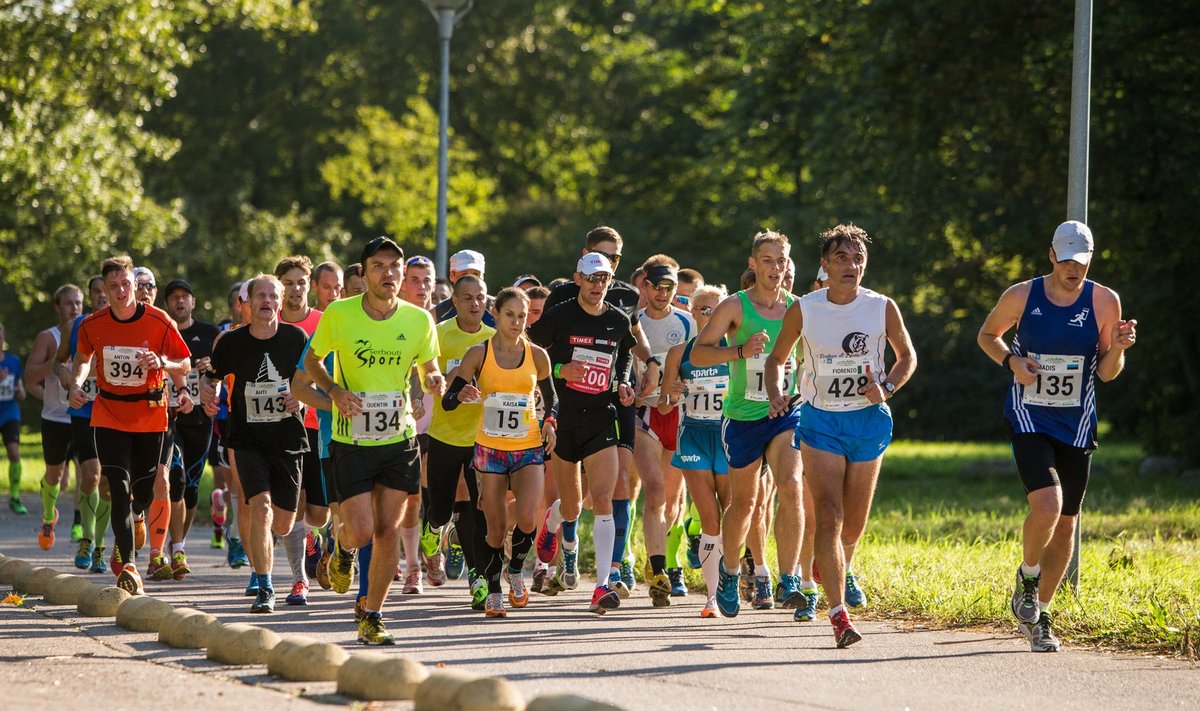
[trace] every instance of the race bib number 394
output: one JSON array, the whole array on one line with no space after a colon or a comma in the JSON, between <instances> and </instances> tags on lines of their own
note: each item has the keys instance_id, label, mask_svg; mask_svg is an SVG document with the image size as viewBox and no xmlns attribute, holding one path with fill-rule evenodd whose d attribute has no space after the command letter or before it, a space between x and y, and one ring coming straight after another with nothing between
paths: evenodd
<instances>
[{"instance_id":1,"label":"race bib number 394","mask_svg":"<svg viewBox=\"0 0 1200 711\"><path fill-rule=\"evenodd\" d=\"M141 349L122 346L104 346L103 351L104 375L107 382L112 385L117 386L135 387L145 385L147 380L147 371L140 363L138 357Z\"/></svg>"},{"instance_id":2,"label":"race bib number 394","mask_svg":"<svg viewBox=\"0 0 1200 711\"><path fill-rule=\"evenodd\" d=\"M1030 353L1028 357L1039 363L1039 371L1033 384L1024 386L1022 400L1023 404L1050 407L1076 407L1080 405L1083 381L1084 356L1051 355Z\"/></svg>"}]
</instances>

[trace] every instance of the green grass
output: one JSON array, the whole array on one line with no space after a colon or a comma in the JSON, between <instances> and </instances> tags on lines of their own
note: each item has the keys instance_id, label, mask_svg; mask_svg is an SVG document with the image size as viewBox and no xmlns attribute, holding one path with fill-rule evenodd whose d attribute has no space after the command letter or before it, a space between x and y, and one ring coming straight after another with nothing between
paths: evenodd
<instances>
[{"instance_id":1,"label":"green grass","mask_svg":"<svg viewBox=\"0 0 1200 711\"><path fill-rule=\"evenodd\" d=\"M1011 630L1015 627L1006 606L1020 552L1020 532L1027 505L1006 444L897 442L887 451L872 516L853 565L870 597L869 610L856 616L916 622L949 628L984 627ZM1068 644L1196 657L1200 634L1200 485L1173 476L1144 479L1136 471L1143 452L1135 445L1109 443L1097 450L1082 518L1083 534L1081 589L1078 599L1068 590L1058 594L1053 607L1056 632ZM23 491L35 492L43 470L38 433L25 432L22 439ZM585 512L581 533L581 567L595 569L590 542L590 513ZM206 520L211 477L207 471L201 485L199 520ZM634 525L633 544L639 561L645 561L641 525ZM685 571L694 590L704 589L700 571ZM26 498L32 512L37 502ZM773 550L769 562L776 570Z\"/></svg>"}]
</instances>

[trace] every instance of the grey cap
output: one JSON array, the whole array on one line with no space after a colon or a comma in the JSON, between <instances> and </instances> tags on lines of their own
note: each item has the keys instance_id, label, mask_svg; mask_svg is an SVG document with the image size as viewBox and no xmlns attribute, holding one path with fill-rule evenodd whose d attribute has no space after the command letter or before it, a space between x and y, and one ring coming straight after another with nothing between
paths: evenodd
<instances>
[{"instance_id":1,"label":"grey cap","mask_svg":"<svg viewBox=\"0 0 1200 711\"><path fill-rule=\"evenodd\" d=\"M1089 265L1094 249L1094 240L1090 229L1083 223L1076 221L1068 221L1059 225L1055 231L1052 242L1052 246L1056 259L1060 262L1071 260L1083 265Z\"/></svg>"}]
</instances>

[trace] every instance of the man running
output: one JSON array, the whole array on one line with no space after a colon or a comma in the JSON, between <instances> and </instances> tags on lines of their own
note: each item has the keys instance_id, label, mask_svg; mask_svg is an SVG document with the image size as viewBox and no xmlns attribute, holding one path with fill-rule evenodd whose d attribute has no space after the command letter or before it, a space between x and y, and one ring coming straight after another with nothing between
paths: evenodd
<instances>
[{"instance_id":1,"label":"man running","mask_svg":"<svg viewBox=\"0 0 1200 711\"><path fill-rule=\"evenodd\" d=\"M278 316L284 290L276 276L263 274L250 280L251 324L223 334L213 347L209 371L205 374L201 401L212 404L216 396L216 382L232 375L231 401L226 444L236 452L236 468L252 523L244 541L259 585L250 613L273 613L275 598L272 578L273 536L286 536L292 529L298 505L304 454L310 445L299 404L288 385L307 343L307 335L297 326L280 322Z\"/></svg>"},{"instance_id":2,"label":"man running","mask_svg":"<svg viewBox=\"0 0 1200 711\"><path fill-rule=\"evenodd\" d=\"M1078 221L1067 221L1056 228L1049 253L1051 273L1007 288L979 331L977 342L987 355L1013 375L1004 408L1014 457L1031 508L1023 527L1023 554L1010 607L1034 652L1056 652L1061 644L1052 631L1048 608L1060 584L1072 552L1075 526L1089 477L1091 454L1097 446L1097 415L1094 379L1109 383L1123 371L1126 352L1136 341L1136 320L1124 320L1118 293L1086 278L1095 246L1090 228ZM1016 327L1010 346L1003 341L1004 334Z\"/></svg>"},{"instance_id":3,"label":"man running","mask_svg":"<svg viewBox=\"0 0 1200 711\"><path fill-rule=\"evenodd\" d=\"M110 306L86 318L78 329L78 358L73 362L69 398L72 407L82 407L88 397L83 389L91 357L95 356L98 391L92 415L97 453L112 496L113 515L112 520L116 543L111 565L119 586L135 595L143 593L143 582L135 567L132 509L151 510L153 520L169 521L169 504L165 489L157 496L157 469L168 424L165 380L168 373L185 377L190 369L190 354L173 321L165 312L135 299L133 263L128 257L114 257L103 261L101 274ZM155 542L161 550L162 540Z\"/></svg>"},{"instance_id":4,"label":"man running","mask_svg":"<svg viewBox=\"0 0 1200 711\"><path fill-rule=\"evenodd\" d=\"M408 373L415 366L421 368L425 389L440 397L446 385L435 361L439 349L431 314L398 298L403 276L403 250L392 240L381 236L368 243L362 253L363 274L369 288L363 295L331 303L313 336L304 362L307 375L334 400L335 423L331 450L342 521L335 534L335 552L329 568L334 591L347 593L353 574L353 550L373 542L369 590L359 630L361 644L395 644L383 625L381 610L393 580L400 551L399 531L407 496L420 490L420 459L408 397ZM334 353L336 380L325 368L322 360L329 353Z\"/></svg>"},{"instance_id":5,"label":"man running","mask_svg":"<svg viewBox=\"0 0 1200 711\"><path fill-rule=\"evenodd\" d=\"M461 250L450 257L449 264L449 277L451 285L457 284L458 280L465 276L472 276L483 283L485 270L485 260L482 254L473 250ZM451 318L455 315L455 306L452 292L450 296L443 301L437 302L434 308L434 318L439 323ZM483 323L488 326L494 328L495 324L494 317L491 312L492 306L492 298L488 297Z\"/></svg>"},{"instance_id":6,"label":"man running","mask_svg":"<svg viewBox=\"0 0 1200 711\"><path fill-rule=\"evenodd\" d=\"M343 283L343 271L337 263L332 261L325 261L313 268L311 275L313 290L316 294L316 304L315 309L319 312L323 312L329 304L341 298L344 290Z\"/></svg>"},{"instance_id":7,"label":"man running","mask_svg":"<svg viewBox=\"0 0 1200 711\"><path fill-rule=\"evenodd\" d=\"M22 363L19 357L7 351L8 347L5 337L4 327L0 323L0 431L6 450L9 465L10 507L13 512L19 515L27 514L27 510L19 498L22 470L20 455L20 404L26 397L23 379Z\"/></svg>"}]
</instances>

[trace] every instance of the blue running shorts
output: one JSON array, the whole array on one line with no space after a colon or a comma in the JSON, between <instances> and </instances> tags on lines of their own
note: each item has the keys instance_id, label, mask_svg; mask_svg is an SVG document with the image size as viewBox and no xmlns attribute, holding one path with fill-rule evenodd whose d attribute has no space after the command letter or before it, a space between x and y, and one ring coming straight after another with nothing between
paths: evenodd
<instances>
[{"instance_id":1,"label":"blue running shorts","mask_svg":"<svg viewBox=\"0 0 1200 711\"><path fill-rule=\"evenodd\" d=\"M793 446L799 450L801 442L813 448L843 456L849 462L866 462L875 460L882 455L892 440L893 420L889 407L884 403L857 410L835 412L820 410L807 403L800 406L799 422Z\"/></svg>"}]
</instances>

